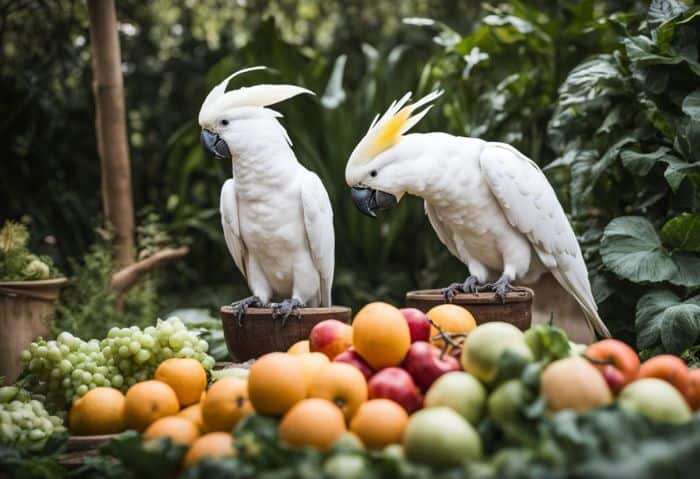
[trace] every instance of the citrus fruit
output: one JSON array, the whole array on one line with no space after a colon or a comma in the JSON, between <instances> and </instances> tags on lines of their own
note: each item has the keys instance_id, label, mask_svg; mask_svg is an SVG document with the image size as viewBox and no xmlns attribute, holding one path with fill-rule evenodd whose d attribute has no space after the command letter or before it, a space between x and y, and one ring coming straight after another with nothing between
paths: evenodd
<instances>
[{"instance_id":1,"label":"citrus fruit","mask_svg":"<svg viewBox=\"0 0 700 479\"><path fill-rule=\"evenodd\" d=\"M183 409L176 416L187 419L194 423L199 429L202 433L207 430L205 426L203 421L202 410L202 402L194 404Z\"/></svg>"},{"instance_id":2,"label":"citrus fruit","mask_svg":"<svg viewBox=\"0 0 700 479\"><path fill-rule=\"evenodd\" d=\"M161 381L169 385L175 392L181 407L184 407L198 402L207 385L207 377L206 372L200 362L191 358L171 358L162 362L155 371L154 379Z\"/></svg>"},{"instance_id":3,"label":"citrus fruit","mask_svg":"<svg viewBox=\"0 0 700 479\"><path fill-rule=\"evenodd\" d=\"M143 434L144 438L148 439L163 438L168 437L175 443L189 446L199 437L200 432L196 425L190 421L184 418L175 416L168 416L158 419L148 426Z\"/></svg>"},{"instance_id":4,"label":"citrus fruit","mask_svg":"<svg viewBox=\"0 0 700 479\"><path fill-rule=\"evenodd\" d=\"M125 397L125 415L127 427L141 431L145 430L150 424L159 418L176 414L179 410L179 403L176 395L172 388L163 382L154 380L149 380L134 384L128 390Z\"/></svg>"},{"instance_id":5,"label":"citrus fruit","mask_svg":"<svg viewBox=\"0 0 700 479\"><path fill-rule=\"evenodd\" d=\"M354 318L352 326L353 332L353 346L357 353L369 363L375 369L399 365L404 358L410 346L410 330L403 315L396 307L380 302L373 302L363 307Z\"/></svg>"},{"instance_id":6,"label":"citrus fruit","mask_svg":"<svg viewBox=\"0 0 700 479\"><path fill-rule=\"evenodd\" d=\"M368 392L366 380L363 375L357 368L345 363L333 362L322 366L311 380L308 390L308 397L328 399L342 410L346 420L350 420L359 406L367 400Z\"/></svg>"},{"instance_id":7,"label":"citrus fruit","mask_svg":"<svg viewBox=\"0 0 700 479\"><path fill-rule=\"evenodd\" d=\"M241 418L253 412L252 406L248 396L247 382L239 378L232 377L228 377L215 382L210 388L202 405L202 416L205 427L207 431L219 431L230 432L234 428Z\"/></svg>"},{"instance_id":8,"label":"citrus fruit","mask_svg":"<svg viewBox=\"0 0 700 479\"><path fill-rule=\"evenodd\" d=\"M119 390L106 387L99 387L91 390L73 403L70 411L69 422L70 432L75 435L97 435L118 433L124 431L126 427L125 416L125 397Z\"/></svg>"},{"instance_id":9,"label":"citrus fruit","mask_svg":"<svg viewBox=\"0 0 700 479\"><path fill-rule=\"evenodd\" d=\"M408 419L408 415L403 407L388 399L374 399L361 404L350 423L350 430L357 435L365 446L370 449L381 449L390 444L401 443L403 435Z\"/></svg>"},{"instance_id":10,"label":"citrus fruit","mask_svg":"<svg viewBox=\"0 0 700 479\"><path fill-rule=\"evenodd\" d=\"M303 370L307 391L312 380L319 370L330 362L328 358L325 354L317 352L305 353L297 355Z\"/></svg>"},{"instance_id":11,"label":"citrus fruit","mask_svg":"<svg viewBox=\"0 0 700 479\"><path fill-rule=\"evenodd\" d=\"M230 433L220 432L213 432L204 435L196 439L192 444L186 454L183 463L184 467L190 467L197 463L205 457L222 457L235 455L235 451L233 445L233 438Z\"/></svg>"},{"instance_id":12,"label":"citrus fruit","mask_svg":"<svg viewBox=\"0 0 700 479\"><path fill-rule=\"evenodd\" d=\"M451 333L467 333L476 328L476 322L473 316L466 308L453 304L442 304L432 308L426 313L428 317L432 322L437 324L444 332ZM444 345L444 339L433 339L438 333L437 328L431 324L430 338L431 336L431 343L441 349Z\"/></svg>"},{"instance_id":13,"label":"citrus fruit","mask_svg":"<svg viewBox=\"0 0 700 479\"><path fill-rule=\"evenodd\" d=\"M293 344L287 351L288 354L292 354L296 355L310 352L309 340L302 340Z\"/></svg>"},{"instance_id":14,"label":"citrus fruit","mask_svg":"<svg viewBox=\"0 0 700 479\"><path fill-rule=\"evenodd\" d=\"M346 430L345 420L342 411L327 399L309 398L296 403L287 413L280 422L278 430L280 439L290 445L298 447L308 446L324 450L330 448Z\"/></svg>"},{"instance_id":15,"label":"citrus fruit","mask_svg":"<svg viewBox=\"0 0 700 479\"><path fill-rule=\"evenodd\" d=\"M248 380L248 391L251 403L256 412L266 415L281 415L288 411L293 405L306 397L306 385L303 367L296 356L279 352L275 352L264 355L253 363Z\"/></svg>"}]
</instances>

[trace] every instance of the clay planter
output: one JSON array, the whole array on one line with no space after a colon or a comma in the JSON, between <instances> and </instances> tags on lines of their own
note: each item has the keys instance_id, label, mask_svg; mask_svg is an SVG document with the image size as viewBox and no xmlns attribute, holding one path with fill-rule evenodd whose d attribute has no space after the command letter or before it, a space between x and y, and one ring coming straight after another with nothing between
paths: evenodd
<instances>
[{"instance_id":1,"label":"clay planter","mask_svg":"<svg viewBox=\"0 0 700 479\"><path fill-rule=\"evenodd\" d=\"M12 281L0 282L0 376L4 376L7 384L13 383L21 371L20 353L38 336L47 336L49 332L49 323L53 319L55 304L58 299L61 289L67 282L66 277L46 280L30 281Z\"/></svg>"},{"instance_id":2,"label":"clay planter","mask_svg":"<svg viewBox=\"0 0 700 479\"><path fill-rule=\"evenodd\" d=\"M230 306L223 306L220 311L225 339L229 352L236 362L241 362L256 358L264 354L275 351L285 351L297 341L308 339L311 330L317 323L329 319L335 319L349 324L351 320L351 312L350 308L339 306L334 306L326 308L303 308L300 318L290 317L283 328L280 320L273 320L271 308L249 308L240 327Z\"/></svg>"},{"instance_id":3,"label":"clay planter","mask_svg":"<svg viewBox=\"0 0 700 479\"><path fill-rule=\"evenodd\" d=\"M530 328L532 317L532 303L534 296L533 291L527 288L520 288L520 290L508 293L504 303L491 292L482 292L477 294L469 293L461 293L453 298L452 303L465 307L471 312L478 324L494 321L501 321L510 323L522 330ZM406 306L416 308L426 313L432 307L446 303L439 289L413 291L406 293Z\"/></svg>"}]
</instances>

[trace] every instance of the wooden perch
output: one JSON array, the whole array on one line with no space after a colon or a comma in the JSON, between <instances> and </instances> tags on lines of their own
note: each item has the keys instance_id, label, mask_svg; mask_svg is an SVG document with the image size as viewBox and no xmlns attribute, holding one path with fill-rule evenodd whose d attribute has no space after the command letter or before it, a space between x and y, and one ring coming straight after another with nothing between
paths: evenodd
<instances>
[{"instance_id":1,"label":"wooden perch","mask_svg":"<svg viewBox=\"0 0 700 479\"><path fill-rule=\"evenodd\" d=\"M112 277L111 286L114 291L120 296L125 293L138 282L141 276L165 264L183 257L190 252L188 248L183 246L178 248L165 248L156 252L152 255L123 268L115 273Z\"/></svg>"}]
</instances>

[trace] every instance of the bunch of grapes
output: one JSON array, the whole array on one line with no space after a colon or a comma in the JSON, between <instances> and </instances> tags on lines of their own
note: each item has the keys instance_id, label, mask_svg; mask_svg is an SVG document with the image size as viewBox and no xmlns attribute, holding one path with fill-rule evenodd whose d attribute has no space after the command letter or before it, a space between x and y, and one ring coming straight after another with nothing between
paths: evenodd
<instances>
[{"instance_id":1,"label":"bunch of grapes","mask_svg":"<svg viewBox=\"0 0 700 479\"><path fill-rule=\"evenodd\" d=\"M157 326L141 329L135 326L128 328L112 328L105 339L84 341L65 331L59 334L56 340L47 341L42 339L32 343L21 355L27 374L22 383L33 392L43 394L50 409L56 411L67 411L75 399L82 396L90 390L100 386L117 388L123 391L135 383L151 378L156 368L163 360L174 357L198 359L208 371L214 366L214 359L206 353L208 349L207 342L198 338L196 333L188 331L180 319L174 317L163 321L158 319Z\"/></svg>"},{"instance_id":2,"label":"bunch of grapes","mask_svg":"<svg viewBox=\"0 0 700 479\"><path fill-rule=\"evenodd\" d=\"M49 415L43 404L38 400L33 398L29 392L15 386L0 387L0 444L23 448L33 451L37 451L42 449L47 439L54 433L65 431L62 420L58 417Z\"/></svg>"}]
</instances>

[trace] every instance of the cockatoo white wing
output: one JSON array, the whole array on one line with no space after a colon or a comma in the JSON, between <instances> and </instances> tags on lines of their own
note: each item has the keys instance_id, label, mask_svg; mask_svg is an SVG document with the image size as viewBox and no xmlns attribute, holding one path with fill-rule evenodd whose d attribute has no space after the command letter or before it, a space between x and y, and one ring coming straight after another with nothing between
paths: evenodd
<instances>
[{"instance_id":1,"label":"cockatoo white wing","mask_svg":"<svg viewBox=\"0 0 700 479\"><path fill-rule=\"evenodd\" d=\"M220 210L222 225L226 243L236 265L243 275L247 278L246 264L248 253L247 249L241 235L239 219L237 198L235 192L235 179L228 179L224 184L221 191L220 204Z\"/></svg>"},{"instance_id":2,"label":"cockatoo white wing","mask_svg":"<svg viewBox=\"0 0 700 479\"><path fill-rule=\"evenodd\" d=\"M334 273L335 245L333 222L333 214L329 197L325 188L319 177L314 173L306 171L302 180L301 195L304 220L307 238L312 259L320 276L320 300L321 306L331 306L331 291Z\"/></svg>"},{"instance_id":3,"label":"cockatoo white wing","mask_svg":"<svg viewBox=\"0 0 700 479\"><path fill-rule=\"evenodd\" d=\"M464 260L458 249L454 240L453 234L445 224L440 219L432 207L426 202L424 205L426 214L430 222L430 223L439 239L448 249L451 254L457 258Z\"/></svg>"},{"instance_id":4,"label":"cockatoo white wing","mask_svg":"<svg viewBox=\"0 0 700 479\"><path fill-rule=\"evenodd\" d=\"M552 187L543 173L534 162L509 145L498 143L488 143L480 155L480 168L491 191L499 203L510 224L527 237L544 265L549 269L561 285L575 298L582 308L588 321L598 334L609 337L610 333L598 315L595 301L593 297L586 267L576 236Z\"/></svg>"}]
</instances>

